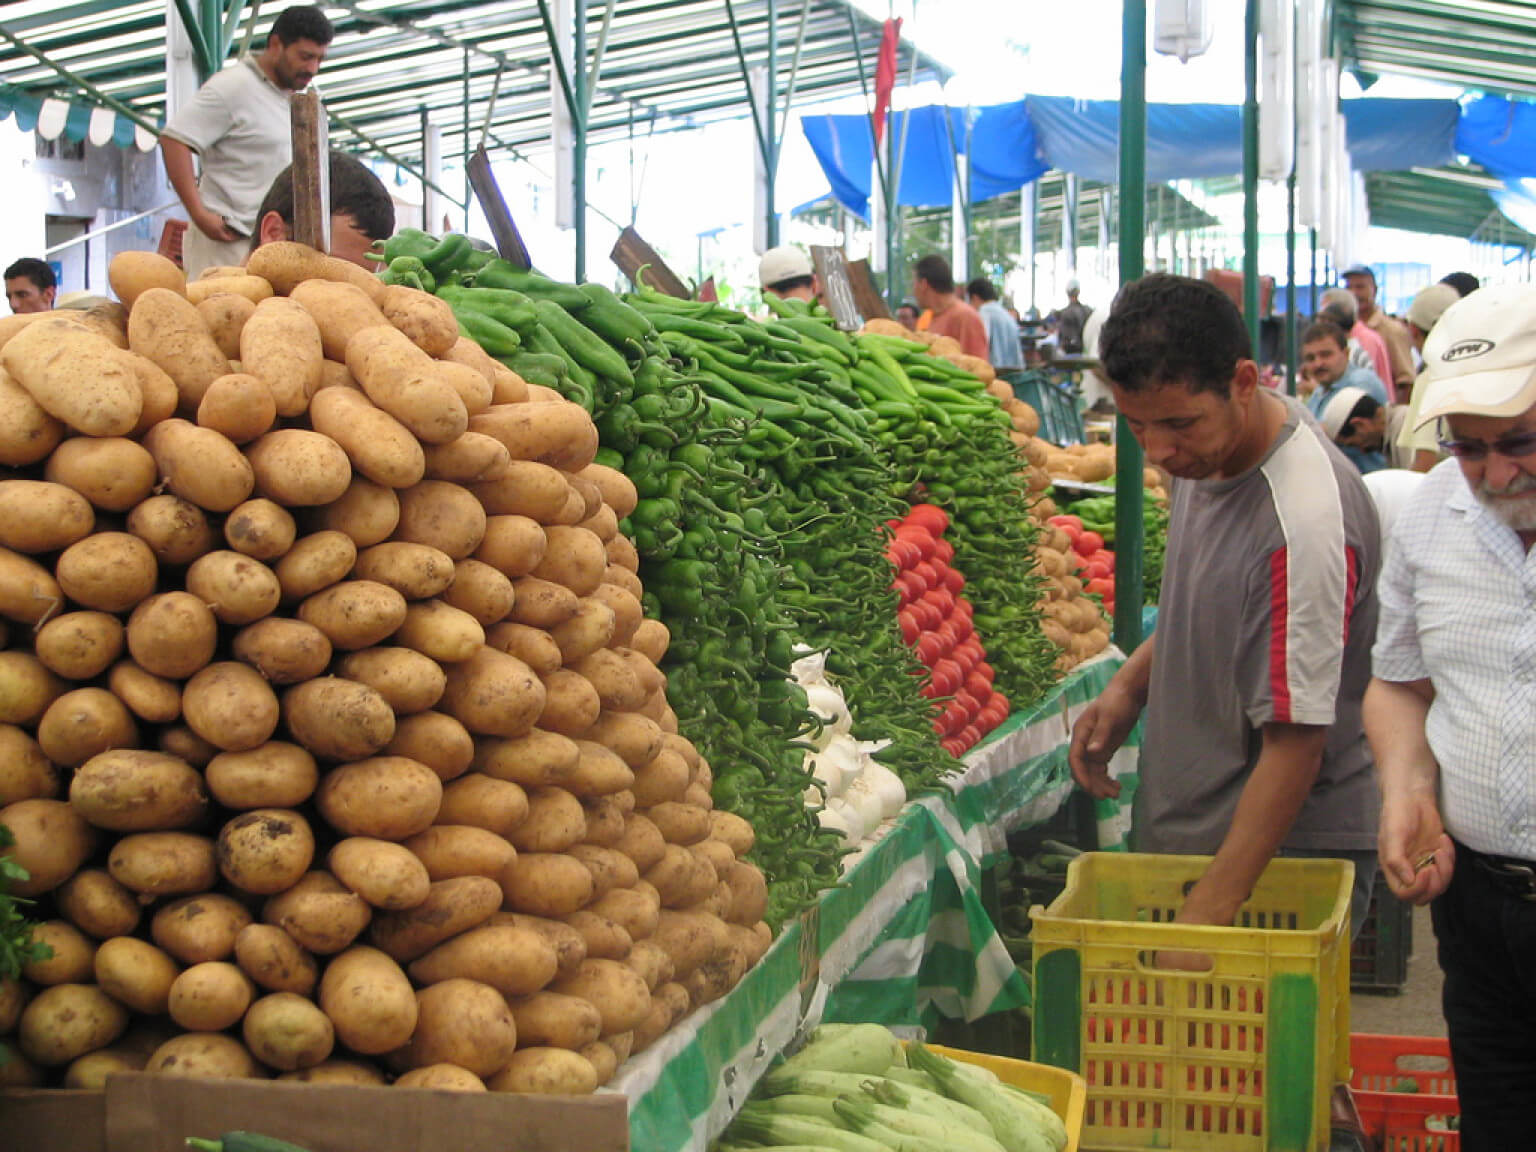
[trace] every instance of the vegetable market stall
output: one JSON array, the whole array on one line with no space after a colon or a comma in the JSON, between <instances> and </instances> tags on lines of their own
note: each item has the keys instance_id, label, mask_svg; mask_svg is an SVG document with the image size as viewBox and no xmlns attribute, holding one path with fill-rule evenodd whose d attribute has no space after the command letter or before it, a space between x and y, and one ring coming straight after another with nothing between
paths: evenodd
<instances>
[{"instance_id":1,"label":"vegetable market stall","mask_svg":"<svg viewBox=\"0 0 1536 1152\"><path fill-rule=\"evenodd\" d=\"M1035 708L1017 715L967 757L948 794L925 796L906 806L879 839L852 858L841 886L825 892L815 906L784 929L762 960L731 993L701 1010L630 1062L606 1090L630 1096L631 1146L659 1152L701 1151L739 1109L759 1077L798 1034L824 1020L877 1022L912 1031L945 1015L969 1019L1029 1003L1029 992L981 903L978 871L1004 850L1007 833L1049 820L1072 790L1066 756L1071 724L1124 661L1117 653L1083 664ZM1122 846L1130 815L1107 809L1101 812L1101 844ZM1122 783L1134 784L1135 734L1113 764Z\"/></svg>"}]
</instances>

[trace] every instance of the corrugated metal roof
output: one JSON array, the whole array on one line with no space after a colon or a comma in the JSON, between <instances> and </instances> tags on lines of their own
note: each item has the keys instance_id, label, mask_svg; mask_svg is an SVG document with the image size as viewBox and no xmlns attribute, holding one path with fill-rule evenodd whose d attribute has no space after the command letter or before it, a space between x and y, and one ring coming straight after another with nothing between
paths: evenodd
<instances>
[{"instance_id":1,"label":"corrugated metal roof","mask_svg":"<svg viewBox=\"0 0 1536 1152\"><path fill-rule=\"evenodd\" d=\"M1417 77L1492 93L1536 95L1536 7L1528 0L1333 0L1337 40L1346 66L1364 78L1385 74Z\"/></svg>"},{"instance_id":2,"label":"corrugated metal roof","mask_svg":"<svg viewBox=\"0 0 1536 1152\"><path fill-rule=\"evenodd\" d=\"M1532 249L1536 247L1536 237L1511 221L1501 212L1489 194L1489 187L1497 187L1499 182L1473 166L1371 173L1366 176L1371 222L1377 226L1466 237L1473 241Z\"/></svg>"},{"instance_id":3,"label":"corrugated metal roof","mask_svg":"<svg viewBox=\"0 0 1536 1152\"><path fill-rule=\"evenodd\" d=\"M369 152L368 140L403 159L420 161L422 111L443 131L446 154L463 152L466 129L472 147L488 122L488 147L523 148L549 139L551 54L537 0L349 0L324 4L338 31L318 81L332 119L333 145ZM747 97L726 0L616 0L592 107L590 140L691 126L748 113ZM64 2L57 0L22 0L4 5L0 27L83 80L158 123L165 109L165 0ZM780 85L787 87L792 65L797 102L860 92L860 51L865 76L872 78L881 25L843 0L732 0L743 52L750 68L767 66L770 7L778 16ZM0 77L28 92L94 102L92 96L9 43L0 43ZM240 25L236 48L249 31L258 46L287 2L261 3L253 26ZM602 0L589 0L588 46L596 45L606 15ZM916 79L945 78L949 74L936 60L919 55ZM910 75L913 48L903 41L899 75ZM795 63L795 40L803 22L804 39Z\"/></svg>"}]
</instances>

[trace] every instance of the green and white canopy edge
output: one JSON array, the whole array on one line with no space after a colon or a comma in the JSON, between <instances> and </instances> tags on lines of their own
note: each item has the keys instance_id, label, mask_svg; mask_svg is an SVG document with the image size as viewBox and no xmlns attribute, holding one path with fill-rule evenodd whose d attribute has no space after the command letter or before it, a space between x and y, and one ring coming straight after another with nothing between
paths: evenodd
<instances>
[{"instance_id":1,"label":"green and white canopy edge","mask_svg":"<svg viewBox=\"0 0 1536 1152\"><path fill-rule=\"evenodd\" d=\"M1118 652L1079 667L1048 700L1026 714L1014 716L993 738L970 754L949 795L924 797L906 807L875 842L850 858L843 887L826 892L817 906L783 931L762 960L728 996L701 1009L627 1064L620 1077L603 1090L629 1096L632 1146L652 1152L702 1152L732 1118L768 1066L810 1028L824 1020L874 1021L914 1036L946 1016L970 1020L1029 1004L1029 984L1012 962L980 899L979 871L1006 848L1007 833L1043 822L1058 810L1073 787L1065 756L1072 723L1124 661ZM1123 849L1129 826L1129 809L1110 804L1100 811L1100 846ZM1111 768L1123 783L1134 784L1138 734L1117 756Z\"/></svg>"},{"instance_id":2,"label":"green and white canopy edge","mask_svg":"<svg viewBox=\"0 0 1536 1152\"><path fill-rule=\"evenodd\" d=\"M41 98L0 81L0 120L14 114L18 126L23 132L36 131L43 139L56 140L62 137L75 142L87 141L98 147L112 144L124 148L133 147L142 152L154 151L157 136L142 125L110 108L51 97Z\"/></svg>"}]
</instances>

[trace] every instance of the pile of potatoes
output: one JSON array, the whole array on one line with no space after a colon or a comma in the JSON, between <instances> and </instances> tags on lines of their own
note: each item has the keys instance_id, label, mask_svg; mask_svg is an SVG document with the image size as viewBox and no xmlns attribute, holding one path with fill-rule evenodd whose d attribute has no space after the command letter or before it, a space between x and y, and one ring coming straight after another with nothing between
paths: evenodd
<instances>
[{"instance_id":1,"label":"pile of potatoes","mask_svg":"<svg viewBox=\"0 0 1536 1152\"><path fill-rule=\"evenodd\" d=\"M926 345L930 354L945 359L975 376L986 384L996 380L996 373L988 359L965 353L959 341L951 337L939 335L929 331L918 331L910 330L894 320L882 318L867 320L860 331L873 334L894 337Z\"/></svg>"},{"instance_id":2,"label":"pile of potatoes","mask_svg":"<svg viewBox=\"0 0 1536 1152\"><path fill-rule=\"evenodd\" d=\"M121 307L0 319L0 611L9 640L0 651L0 810L51 955L0 986L0 1083L95 1087L115 1071L557 1093L589 1093L692 1008L725 994L768 947L764 876L748 861L752 827L710 806L711 769L678 730L657 665L669 641L663 624L643 618L635 548L617 529L637 498L622 474L593 463L598 437L585 410L509 372L464 338L444 302L286 242L193 283L152 253L120 254L109 271Z\"/></svg>"}]
</instances>

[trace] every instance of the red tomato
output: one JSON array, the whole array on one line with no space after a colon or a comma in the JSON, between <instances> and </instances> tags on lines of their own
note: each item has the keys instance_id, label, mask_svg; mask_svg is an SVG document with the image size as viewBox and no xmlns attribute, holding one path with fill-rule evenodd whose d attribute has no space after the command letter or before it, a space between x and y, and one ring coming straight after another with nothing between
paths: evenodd
<instances>
[{"instance_id":1,"label":"red tomato","mask_svg":"<svg viewBox=\"0 0 1536 1152\"><path fill-rule=\"evenodd\" d=\"M963 614L967 620L972 619L974 614L974 607L964 596L956 595L954 612L957 614Z\"/></svg>"},{"instance_id":2,"label":"red tomato","mask_svg":"<svg viewBox=\"0 0 1536 1152\"><path fill-rule=\"evenodd\" d=\"M904 643L910 646L916 642L921 631L911 610L904 607L898 614L898 621Z\"/></svg>"},{"instance_id":3,"label":"red tomato","mask_svg":"<svg viewBox=\"0 0 1536 1152\"><path fill-rule=\"evenodd\" d=\"M1086 563L1081 569L1081 573L1091 581L1111 576L1113 572L1112 566L1105 563L1101 560L1095 559Z\"/></svg>"},{"instance_id":4,"label":"red tomato","mask_svg":"<svg viewBox=\"0 0 1536 1152\"><path fill-rule=\"evenodd\" d=\"M931 588L924 598L939 610L941 619L947 619L953 612L955 605L954 594L947 589L942 588Z\"/></svg>"},{"instance_id":5,"label":"red tomato","mask_svg":"<svg viewBox=\"0 0 1536 1152\"><path fill-rule=\"evenodd\" d=\"M1098 595L1109 601L1114 597L1115 583L1112 577L1101 577L1088 580L1086 591L1091 595Z\"/></svg>"},{"instance_id":6,"label":"red tomato","mask_svg":"<svg viewBox=\"0 0 1536 1152\"><path fill-rule=\"evenodd\" d=\"M1011 705L1006 696L999 692L995 692L989 704L995 706L1000 706L1004 709L1005 716L1011 712Z\"/></svg>"},{"instance_id":7,"label":"red tomato","mask_svg":"<svg viewBox=\"0 0 1536 1152\"><path fill-rule=\"evenodd\" d=\"M917 618L925 631L931 631L944 621L944 614L936 604L925 597L915 603L914 607L919 614Z\"/></svg>"},{"instance_id":8,"label":"red tomato","mask_svg":"<svg viewBox=\"0 0 1536 1152\"><path fill-rule=\"evenodd\" d=\"M964 743L965 747L968 749L978 743L981 738L981 733L973 724L969 724L960 731L957 738Z\"/></svg>"},{"instance_id":9,"label":"red tomato","mask_svg":"<svg viewBox=\"0 0 1536 1152\"><path fill-rule=\"evenodd\" d=\"M941 507L926 503L913 506L906 519L907 524L919 524L925 527L936 537L943 534L949 524L949 517Z\"/></svg>"},{"instance_id":10,"label":"red tomato","mask_svg":"<svg viewBox=\"0 0 1536 1152\"><path fill-rule=\"evenodd\" d=\"M979 662L985 658L985 650L977 635L974 632L957 647L963 648L974 660Z\"/></svg>"},{"instance_id":11,"label":"red tomato","mask_svg":"<svg viewBox=\"0 0 1536 1152\"><path fill-rule=\"evenodd\" d=\"M885 526L893 532L901 526L903 522L902 520L893 518L885 520Z\"/></svg>"},{"instance_id":12,"label":"red tomato","mask_svg":"<svg viewBox=\"0 0 1536 1152\"><path fill-rule=\"evenodd\" d=\"M993 692L990 678L982 674L978 667L974 667L967 676L964 685L965 690L975 698L982 707L986 706Z\"/></svg>"},{"instance_id":13,"label":"red tomato","mask_svg":"<svg viewBox=\"0 0 1536 1152\"><path fill-rule=\"evenodd\" d=\"M1075 569L1080 570L1086 566L1088 562L1085 556L1074 549L1069 551L1066 555L1067 562Z\"/></svg>"},{"instance_id":14,"label":"red tomato","mask_svg":"<svg viewBox=\"0 0 1536 1152\"><path fill-rule=\"evenodd\" d=\"M946 735L955 735L970 722L970 713L957 701L952 701L943 708L941 719L945 726L944 730Z\"/></svg>"},{"instance_id":15,"label":"red tomato","mask_svg":"<svg viewBox=\"0 0 1536 1152\"><path fill-rule=\"evenodd\" d=\"M933 586L922 572L923 565L920 563L901 574L899 578L907 583L911 589L912 598L916 599L922 596Z\"/></svg>"},{"instance_id":16,"label":"red tomato","mask_svg":"<svg viewBox=\"0 0 1536 1152\"><path fill-rule=\"evenodd\" d=\"M909 539L894 539L888 546L886 554L896 568L903 570L911 568L922 559L921 551L915 543Z\"/></svg>"},{"instance_id":17,"label":"red tomato","mask_svg":"<svg viewBox=\"0 0 1536 1152\"><path fill-rule=\"evenodd\" d=\"M958 610L951 614L947 623L953 626L958 643L965 641L975 630L970 616Z\"/></svg>"},{"instance_id":18,"label":"red tomato","mask_svg":"<svg viewBox=\"0 0 1536 1152\"><path fill-rule=\"evenodd\" d=\"M1090 531L1084 531L1071 541L1073 549L1081 555L1087 556L1104 548L1104 540L1100 534Z\"/></svg>"},{"instance_id":19,"label":"red tomato","mask_svg":"<svg viewBox=\"0 0 1536 1152\"><path fill-rule=\"evenodd\" d=\"M947 738L940 742L942 749L951 756L958 759L963 753L965 749L961 742L952 738Z\"/></svg>"},{"instance_id":20,"label":"red tomato","mask_svg":"<svg viewBox=\"0 0 1536 1152\"><path fill-rule=\"evenodd\" d=\"M947 729L942 712L931 721L931 726L934 732L942 738L947 736ZM941 747L943 742L941 738Z\"/></svg>"},{"instance_id":21,"label":"red tomato","mask_svg":"<svg viewBox=\"0 0 1536 1152\"><path fill-rule=\"evenodd\" d=\"M1074 528L1080 531L1082 530L1082 523L1079 517L1069 514L1059 514L1048 518L1047 523L1053 526L1062 528L1069 531Z\"/></svg>"},{"instance_id":22,"label":"red tomato","mask_svg":"<svg viewBox=\"0 0 1536 1152\"><path fill-rule=\"evenodd\" d=\"M995 671L989 663L983 660L979 660L975 667L977 674L984 678L989 685L993 683L995 678Z\"/></svg>"},{"instance_id":23,"label":"red tomato","mask_svg":"<svg viewBox=\"0 0 1536 1152\"><path fill-rule=\"evenodd\" d=\"M914 566L913 571L922 578L927 588L932 589L941 587L945 585L945 576L933 562L925 559Z\"/></svg>"},{"instance_id":24,"label":"red tomato","mask_svg":"<svg viewBox=\"0 0 1536 1152\"><path fill-rule=\"evenodd\" d=\"M934 554L935 558L947 564L952 563L955 551L953 545L946 539L940 538L936 540Z\"/></svg>"},{"instance_id":25,"label":"red tomato","mask_svg":"<svg viewBox=\"0 0 1536 1152\"><path fill-rule=\"evenodd\" d=\"M940 659L944 657L953 646L952 644L946 646L938 632L926 631L919 636L915 646L915 650L920 662L931 668Z\"/></svg>"},{"instance_id":26,"label":"red tomato","mask_svg":"<svg viewBox=\"0 0 1536 1152\"><path fill-rule=\"evenodd\" d=\"M962 573L953 568L947 568L943 573L943 584L950 592L958 596L965 586L966 581Z\"/></svg>"},{"instance_id":27,"label":"red tomato","mask_svg":"<svg viewBox=\"0 0 1536 1152\"><path fill-rule=\"evenodd\" d=\"M953 702L962 707L968 720L976 715L980 708L979 702L962 686L956 689Z\"/></svg>"},{"instance_id":28,"label":"red tomato","mask_svg":"<svg viewBox=\"0 0 1536 1152\"><path fill-rule=\"evenodd\" d=\"M900 540L907 540L914 544L921 552L924 558L934 555L935 541L933 535L920 525L904 524L896 530L896 538Z\"/></svg>"},{"instance_id":29,"label":"red tomato","mask_svg":"<svg viewBox=\"0 0 1536 1152\"><path fill-rule=\"evenodd\" d=\"M949 657L958 665L963 675L967 677L976 664L976 656L964 649L964 645L958 645Z\"/></svg>"},{"instance_id":30,"label":"red tomato","mask_svg":"<svg viewBox=\"0 0 1536 1152\"><path fill-rule=\"evenodd\" d=\"M940 682L942 690L940 694L944 696L952 696L963 680L959 665L953 659L943 658L936 662L933 668L933 677Z\"/></svg>"},{"instance_id":31,"label":"red tomato","mask_svg":"<svg viewBox=\"0 0 1536 1152\"><path fill-rule=\"evenodd\" d=\"M977 718L978 727L984 732L989 732L1000 726L1007 718L1008 712L990 702L979 714Z\"/></svg>"},{"instance_id":32,"label":"red tomato","mask_svg":"<svg viewBox=\"0 0 1536 1152\"><path fill-rule=\"evenodd\" d=\"M935 700L943 695L930 676L920 687L919 693L922 698L929 700Z\"/></svg>"}]
</instances>

